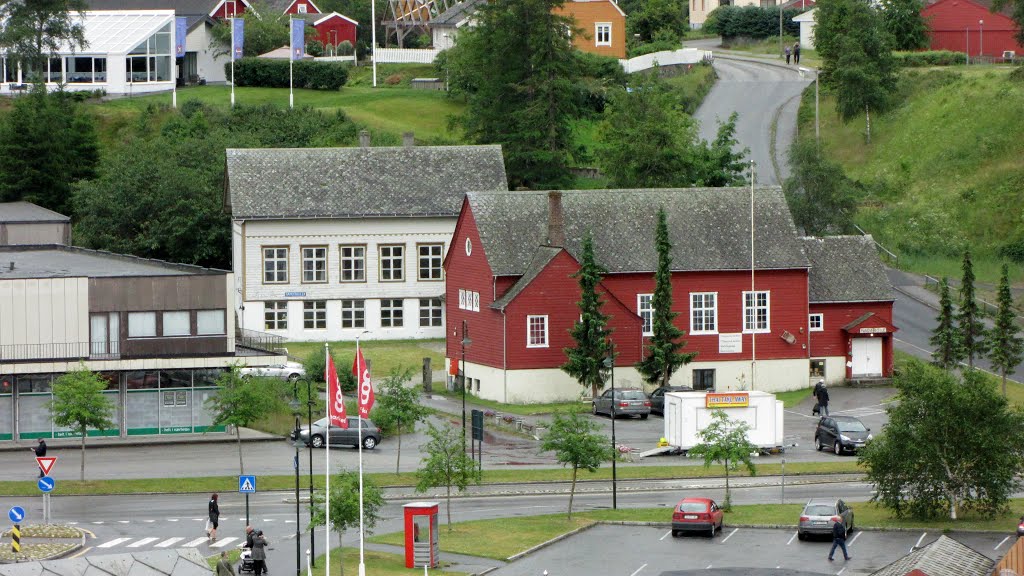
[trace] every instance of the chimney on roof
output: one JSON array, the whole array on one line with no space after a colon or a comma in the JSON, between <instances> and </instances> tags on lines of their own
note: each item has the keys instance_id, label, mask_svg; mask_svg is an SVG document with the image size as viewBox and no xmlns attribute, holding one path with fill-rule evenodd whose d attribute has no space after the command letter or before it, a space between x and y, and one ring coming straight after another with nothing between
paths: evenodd
<instances>
[{"instance_id":1,"label":"chimney on roof","mask_svg":"<svg viewBox=\"0 0 1024 576\"><path fill-rule=\"evenodd\" d=\"M548 229L547 246L564 247L565 243L564 217L562 205L562 191L548 191Z\"/></svg>"},{"instance_id":2,"label":"chimney on roof","mask_svg":"<svg viewBox=\"0 0 1024 576\"><path fill-rule=\"evenodd\" d=\"M361 130L359 133L359 146L365 148L370 147L371 140L369 131L365 130Z\"/></svg>"},{"instance_id":3,"label":"chimney on roof","mask_svg":"<svg viewBox=\"0 0 1024 576\"><path fill-rule=\"evenodd\" d=\"M415 146L415 141L414 132L410 131L408 132L404 132L402 136L403 142L403 147L409 148Z\"/></svg>"}]
</instances>

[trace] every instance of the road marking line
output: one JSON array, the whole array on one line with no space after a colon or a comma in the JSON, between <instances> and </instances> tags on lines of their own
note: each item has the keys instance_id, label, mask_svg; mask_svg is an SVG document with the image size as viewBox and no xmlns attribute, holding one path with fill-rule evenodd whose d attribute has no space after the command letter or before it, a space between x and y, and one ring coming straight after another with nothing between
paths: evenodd
<instances>
[{"instance_id":1,"label":"road marking line","mask_svg":"<svg viewBox=\"0 0 1024 576\"><path fill-rule=\"evenodd\" d=\"M840 576L846 569L846 567L843 568L837 572L837 576Z\"/></svg>"},{"instance_id":2,"label":"road marking line","mask_svg":"<svg viewBox=\"0 0 1024 576\"><path fill-rule=\"evenodd\" d=\"M270 518L266 518L262 521L266 523L274 521L276 519Z\"/></svg>"},{"instance_id":3,"label":"road marking line","mask_svg":"<svg viewBox=\"0 0 1024 576\"><path fill-rule=\"evenodd\" d=\"M639 568L630 575L631 576L635 576L645 568L648 564L645 563Z\"/></svg>"},{"instance_id":4,"label":"road marking line","mask_svg":"<svg viewBox=\"0 0 1024 576\"><path fill-rule=\"evenodd\" d=\"M92 548L93 547L86 547L79 552L69 557L70 558L77 558L84 555L89 552Z\"/></svg>"},{"instance_id":5,"label":"road marking line","mask_svg":"<svg viewBox=\"0 0 1024 576\"><path fill-rule=\"evenodd\" d=\"M910 551L912 552L918 548L919 548L923 540L926 536L928 532L926 532L921 535L915 546L912 547Z\"/></svg>"},{"instance_id":6,"label":"road marking line","mask_svg":"<svg viewBox=\"0 0 1024 576\"><path fill-rule=\"evenodd\" d=\"M791 544L794 539L798 536L798 532L793 534L787 543L787 546Z\"/></svg>"},{"instance_id":7,"label":"road marking line","mask_svg":"<svg viewBox=\"0 0 1024 576\"><path fill-rule=\"evenodd\" d=\"M118 523L123 524L127 524L131 521L125 520L119 520Z\"/></svg>"},{"instance_id":8,"label":"road marking line","mask_svg":"<svg viewBox=\"0 0 1024 576\"><path fill-rule=\"evenodd\" d=\"M69 522L66 524L71 525L76 525L79 523L77 522Z\"/></svg>"},{"instance_id":9,"label":"road marking line","mask_svg":"<svg viewBox=\"0 0 1024 576\"><path fill-rule=\"evenodd\" d=\"M862 533L863 532L858 531L855 535L850 541L848 545L850 546L854 545L853 544L856 540Z\"/></svg>"},{"instance_id":10,"label":"road marking line","mask_svg":"<svg viewBox=\"0 0 1024 576\"><path fill-rule=\"evenodd\" d=\"M671 534L672 534L672 532L671 530L667 532L658 540L661 541L662 541Z\"/></svg>"},{"instance_id":11,"label":"road marking line","mask_svg":"<svg viewBox=\"0 0 1024 576\"><path fill-rule=\"evenodd\" d=\"M234 541L239 539L235 537L228 537L218 541L210 546L212 548L223 548L229 545L229 544Z\"/></svg>"},{"instance_id":12,"label":"road marking line","mask_svg":"<svg viewBox=\"0 0 1024 576\"><path fill-rule=\"evenodd\" d=\"M177 522L180 520L177 518L171 518L167 520L170 522Z\"/></svg>"},{"instance_id":13,"label":"road marking line","mask_svg":"<svg viewBox=\"0 0 1024 576\"><path fill-rule=\"evenodd\" d=\"M133 540L130 538L118 538L113 540L112 540L98 546L96 548L110 548L118 545L125 542Z\"/></svg>"},{"instance_id":14,"label":"road marking line","mask_svg":"<svg viewBox=\"0 0 1024 576\"><path fill-rule=\"evenodd\" d=\"M156 548L164 548L169 547L178 542L185 539L182 537L174 537L166 540L155 545Z\"/></svg>"},{"instance_id":15,"label":"road marking line","mask_svg":"<svg viewBox=\"0 0 1024 576\"><path fill-rule=\"evenodd\" d=\"M91 523L95 525L100 525L104 524L104 521L95 521Z\"/></svg>"},{"instance_id":16,"label":"road marking line","mask_svg":"<svg viewBox=\"0 0 1024 576\"><path fill-rule=\"evenodd\" d=\"M712 564L710 564L705 568L709 570L712 568Z\"/></svg>"},{"instance_id":17,"label":"road marking line","mask_svg":"<svg viewBox=\"0 0 1024 576\"><path fill-rule=\"evenodd\" d=\"M296 523L296 521L294 520L285 520L285 523Z\"/></svg>"},{"instance_id":18,"label":"road marking line","mask_svg":"<svg viewBox=\"0 0 1024 576\"><path fill-rule=\"evenodd\" d=\"M138 540L138 541L128 545L127 547L134 548L138 548L159 540L159 538L155 537L148 537Z\"/></svg>"},{"instance_id":19,"label":"road marking line","mask_svg":"<svg viewBox=\"0 0 1024 576\"><path fill-rule=\"evenodd\" d=\"M145 522L143 523L153 523L156 521L152 519L148 519L143 521Z\"/></svg>"},{"instance_id":20,"label":"road marking line","mask_svg":"<svg viewBox=\"0 0 1024 576\"><path fill-rule=\"evenodd\" d=\"M1011 536L1007 536L992 549L995 550L996 550L1002 546L1010 537Z\"/></svg>"},{"instance_id":21,"label":"road marking line","mask_svg":"<svg viewBox=\"0 0 1024 576\"><path fill-rule=\"evenodd\" d=\"M204 542L210 540L206 537L201 537L193 540L183 545L183 547L195 547Z\"/></svg>"},{"instance_id":22,"label":"road marking line","mask_svg":"<svg viewBox=\"0 0 1024 576\"><path fill-rule=\"evenodd\" d=\"M777 566L776 565L776 570L781 569L781 565Z\"/></svg>"},{"instance_id":23,"label":"road marking line","mask_svg":"<svg viewBox=\"0 0 1024 576\"><path fill-rule=\"evenodd\" d=\"M730 534L720 541L723 544L733 535L739 530L739 528L735 528Z\"/></svg>"}]
</instances>

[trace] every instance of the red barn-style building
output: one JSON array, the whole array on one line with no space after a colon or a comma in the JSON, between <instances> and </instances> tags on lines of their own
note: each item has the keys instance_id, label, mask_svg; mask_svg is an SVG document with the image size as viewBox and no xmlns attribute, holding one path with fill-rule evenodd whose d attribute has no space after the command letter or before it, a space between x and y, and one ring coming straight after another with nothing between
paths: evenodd
<instances>
[{"instance_id":1,"label":"red barn-style building","mask_svg":"<svg viewBox=\"0 0 1024 576\"><path fill-rule=\"evenodd\" d=\"M1006 13L990 11L991 2L970 0L940 0L925 7L921 13L925 19L930 31L930 49L964 52L973 57L982 55L1001 59L1007 51L1014 52L1016 57L1024 56L1024 48L1014 39L1019 27Z\"/></svg>"},{"instance_id":2,"label":"red barn-style building","mask_svg":"<svg viewBox=\"0 0 1024 576\"><path fill-rule=\"evenodd\" d=\"M358 22L346 16L336 12L332 12L321 17L313 21L312 24L318 35L318 40L325 46L331 46L335 47L345 40L356 46L356 39Z\"/></svg>"},{"instance_id":3,"label":"red barn-style building","mask_svg":"<svg viewBox=\"0 0 1024 576\"><path fill-rule=\"evenodd\" d=\"M696 359L673 374L672 382L700 389L781 391L806 387L819 377L837 383L849 377L890 376L892 363L892 293L869 239L804 239L798 235L780 187L755 190L754 247L756 271L751 275L750 189L733 188L468 193L446 259L447 357L461 362L464 321L471 343L465 350L466 382L479 396L504 402L523 403L579 398L583 388L559 368L566 361L564 349L574 344L568 330L578 321L579 286L574 278L583 236L592 233L597 261L608 270L601 287L617 353L615 377L617 387L640 387L645 385L635 368L651 330L651 303L657 259L653 236L659 207L666 211L672 247L673 297L677 326L686 331L687 351L698 352ZM849 354L875 354L877 346L855 343L860 339L882 342L882 363ZM833 281L831 274L858 271L869 279L851 283L846 276ZM812 286L814 278L825 275L829 282ZM811 333L811 313L821 315Z\"/></svg>"}]
</instances>

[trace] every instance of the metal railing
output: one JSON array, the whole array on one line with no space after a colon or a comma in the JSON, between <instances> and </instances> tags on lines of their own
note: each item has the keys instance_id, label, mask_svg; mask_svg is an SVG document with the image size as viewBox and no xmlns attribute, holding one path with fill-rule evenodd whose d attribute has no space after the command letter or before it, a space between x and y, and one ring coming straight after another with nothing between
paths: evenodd
<instances>
[{"instance_id":1,"label":"metal railing","mask_svg":"<svg viewBox=\"0 0 1024 576\"><path fill-rule=\"evenodd\" d=\"M872 240L883 259L893 267L898 267L898 255L886 248L872 237ZM861 235L867 236L869 234L856 224L853 225Z\"/></svg>"},{"instance_id":2,"label":"metal railing","mask_svg":"<svg viewBox=\"0 0 1024 576\"><path fill-rule=\"evenodd\" d=\"M998 314L999 306L979 298L974 298L983 314L994 317ZM928 290L938 294L940 290L940 280L928 275L924 275L924 287ZM1024 316L1014 315L1018 322L1024 324ZM957 289L951 279L950 284L951 291ZM956 306L956 299L954 296L954 306Z\"/></svg>"},{"instance_id":3,"label":"metal railing","mask_svg":"<svg viewBox=\"0 0 1024 576\"><path fill-rule=\"evenodd\" d=\"M273 354L283 354L287 354L287 350L284 346L287 339L284 337L267 333L247 329L237 328L235 342L236 347L243 347L267 352Z\"/></svg>"}]
</instances>

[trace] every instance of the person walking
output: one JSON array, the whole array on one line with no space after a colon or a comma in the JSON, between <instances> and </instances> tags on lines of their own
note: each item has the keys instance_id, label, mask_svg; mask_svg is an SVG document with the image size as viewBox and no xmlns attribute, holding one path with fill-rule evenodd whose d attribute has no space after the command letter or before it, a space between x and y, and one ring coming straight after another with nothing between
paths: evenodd
<instances>
[{"instance_id":1,"label":"person walking","mask_svg":"<svg viewBox=\"0 0 1024 576\"><path fill-rule=\"evenodd\" d=\"M243 548L247 548L251 550L253 546L254 532L253 528L250 526L246 526L245 529L246 536L245 540L245 544L243 544Z\"/></svg>"},{"instance_id":2,"label":"person walking","mask_svg":"<svg viewBox=\"0 0 1024 576\"><path fill-rule=\"evenodd\" d=\"M39 438L37 444L36 448L30 448L34 453L37 458L45 457L47 452L47 446L43 438ZM37 465L39 469L39 478L43 478L45 474L41 465L39 465L37 460Z\"/></svg>"},{"instance_id":3,"label":"person walking","mask_svg":"<svg viewBox=\"0 0 1024 576\"><path fill-rule=\"evenodd\" d=\"M819 394L821 390L824 385L824 379L819 379L815 385L812 394L815 399L815 405L812 410L812 415L819 415L821 408Z\"/></svg>"},{"instance_id":4,"label":"person walking","mask_svg":"<svg viewBox=\"0 0 1024 576\"><path fill-rule=\"evenodd\" d=\"M833 544L828 557L828 561L833 561L834 553L837 547L841 548L844 555L844 560L848 561L852 558L849 554L846 545L846 540L847 534L846 527L841 519L833 524Z\"/></svg>"},{"instance_id":5,"label":"person walking","mask_svg":"<svg viewBox=\"0 0 1024 576\"><path fill-rule=\"evenodd\" d=\"M253 538L252 549L252 557L254 565L254 576L260 576L268 573L266 566L266 559L265 546L268 544L263 535L262 530L256 530Z\"/></svg>"},{"instance_id":6,"label":"person walking","mask_svg":"<svg viewBox=\"0 0 1024 576\"><path fill-rule=\"evenodd\" d=\"M793 56L794 64L798 65L800 62L800 46L799 41L794 43L793 50Z\"/></svg>"},{"instance_id":7,"label":"person walking","mask_svg":"<svg viewBox=\"0 0 1024 576\"><path fill-rule=\"evenodd\" d=\"M826 385L822 382L817 396L820 409L821 416L829 416L829 406L830 396Z\"/></svg>"},{"instance_id":8,"label":"person walking","mask_svg":"<svg viewBox=\"0 0 1024 576\"><path fill-rule=\"evenodd\" d=\"M786 63L788 66L790 64L791 54L791 49L788 45L786 46L785 47L784 52Z\"/></svg>"},{"instance_id":9,"label":"person walking","mask_svg":"<svg viewBox=\"0 0 1024 576\"><path fill-rule=\"evenodd\" d=\"M216 532L219 525L219 516L220 514L218 502L218 494L214 492L211 496L208 506L209 524L210 528L208 532L208 535L211 541L216 541Z\"/></svg>"},{"instance_id":10,"label":"person walking","mask_svg":"<svg viewBox=\"0 0 1024 576\"><path fill-rule=\"evenodd\" d=\"M216 572L215 576L236 576L235 571L228 557L228 553L225 551L220 552L220 558L216 566Z\"/></svg>"}]
</instances>

